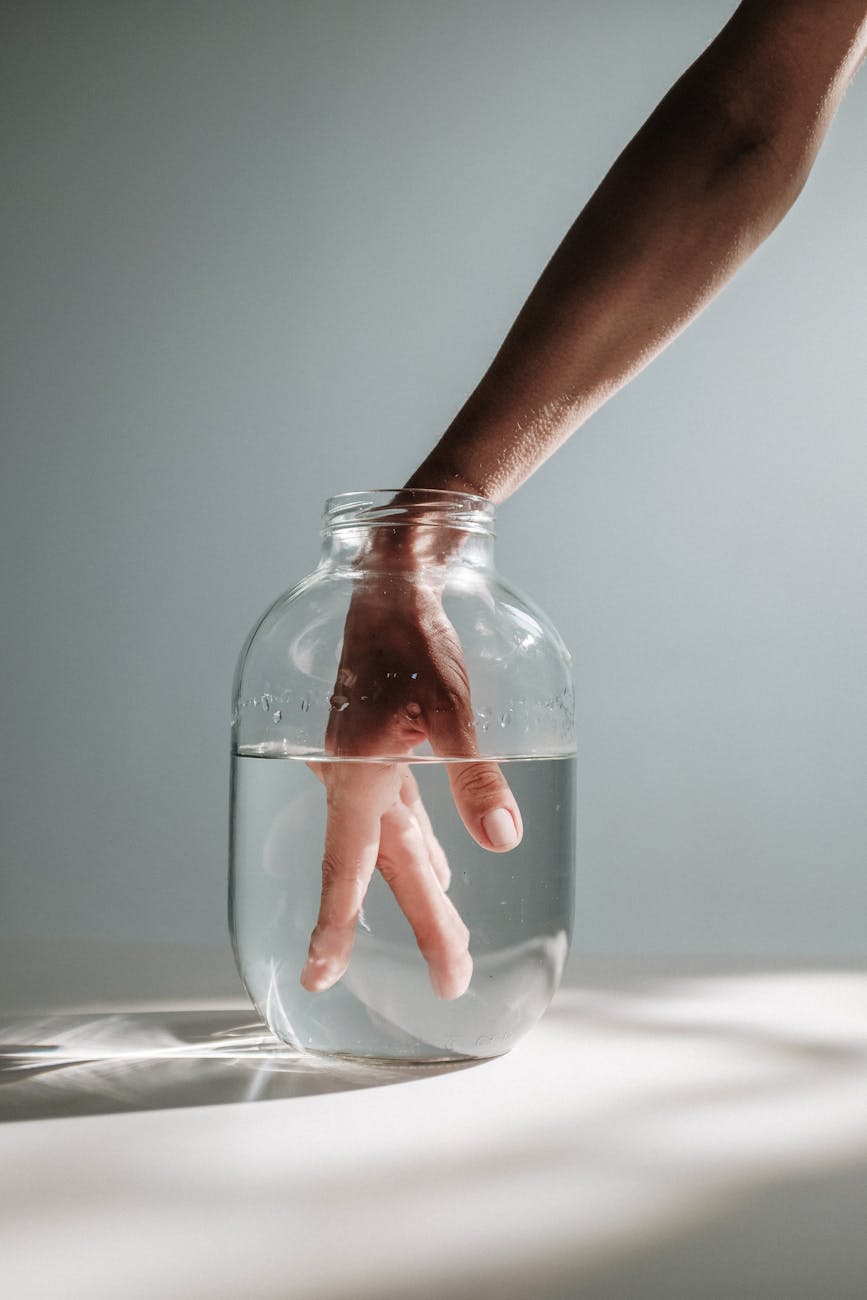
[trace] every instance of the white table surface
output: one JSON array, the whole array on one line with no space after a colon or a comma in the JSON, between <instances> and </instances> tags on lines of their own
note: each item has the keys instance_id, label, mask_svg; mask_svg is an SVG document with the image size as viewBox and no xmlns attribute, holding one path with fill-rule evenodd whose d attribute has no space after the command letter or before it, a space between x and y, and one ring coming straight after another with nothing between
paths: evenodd
<instances>
[{"instance_id":1,"label":"white table surface","mask_svg":"<svg viewBox=\"0 0 867 1300\"><path fill-rule=\"evenodd\" d=\"M815 962L603 962L578 959L543 1022L510 1055L481 1065L444 1072L317 1065L273 1046L240 996L133 997L76 997L73 979L51 1004L6 1009L0 1050L0 1294L12 1300L232 1300L511 1297L605 1300L863 1300L867 1293L867 968Z\"/></svg>"}]
</instances>

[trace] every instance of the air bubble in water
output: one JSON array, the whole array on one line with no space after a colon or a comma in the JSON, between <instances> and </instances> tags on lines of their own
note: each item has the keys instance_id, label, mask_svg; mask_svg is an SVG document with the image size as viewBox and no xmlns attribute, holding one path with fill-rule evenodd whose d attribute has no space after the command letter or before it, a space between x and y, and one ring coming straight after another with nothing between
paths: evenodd
<instances>
[{"instance_id":1,"label":"air bubble in water","mask_svg":"<svg viewBox=\"0 0 867 1300\"><path fill-rule=\"evenodd\" d=\"M307 697L303 697L300 702L300 710L303 712L307 712L310 707L309 699Z\"/></svg>"},{"instance_id":2,"label":"air bubble in water","mask_svg":"<svg viewBox=\"0 0 867 1300\"><path fill-rule=\"evenodd\" d=\"M333 710L339 712L345 711L349 704L349 700L343 695L336 694L331 697L330 703Z\"/></svg>"},{"instance_id":3,"label":"air bubble in water","mask_svg":"<svg viewBox=\"0 0 867 1300\"><path fill-rule=\"evenodd\" d=\"M277 708L272 715L274 723L279 723L282 719L282 709Z\"/></svg>"},{"instance_id":4,"label":"air bubble in water","mask_svg":"<svg viewBox=\"0 0 867 1300\"><path fill-rule=\"evenodd\" d=\"M503 728L510 726L512 714L510 710L507 710L500 715L500 726Z\"/></svg>"},{"instance_id":5,"label":"air bubble in water","mask_svg":"<svg viewBox=\"0 0 867 1300\"><path fill-rule=\"evenodd\" d=\"M269 712L271 708L271 697L266 694L261 697L260 703L261 707L264 712Z\"/></svg>"}]
</instances>

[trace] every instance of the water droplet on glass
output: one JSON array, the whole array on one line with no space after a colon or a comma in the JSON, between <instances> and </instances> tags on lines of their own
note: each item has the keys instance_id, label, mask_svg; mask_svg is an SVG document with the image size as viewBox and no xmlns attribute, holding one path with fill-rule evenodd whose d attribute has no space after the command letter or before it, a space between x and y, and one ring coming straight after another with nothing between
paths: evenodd
<instances>
[{"instance_id":1,"label":"water droplet on glass","mask_svg":"<svg viewBox=\"0 0 867 1300\"><path fill-rule=\"evenodd\" d=\"M266 694L261 697L260 703L262 710L265 712L269 712L271 708L271 697Z\"/></svg>"},{"instance_id":2,"label":"water droplet on glass","mask_svg":"<svg viewBox=\"0 0 867 1300\"><path fill-rule=\"evenodd\" d=\"M349 701L346 697L335 693L331 698L330 702L331 706L334 711L342 712L348 707Z\"/></svg>"},{"instance_id":3,"label":"water droplet on glass","mask_svg":"<svg viewBox=\"0 0 867 1300\"><path fill-rule=\"evenodd\" d=\"M504 728L509 726L511 722L511 712L507 709L500 717L500 726Z\"/></svg>"},{"instance_id":4,"label":"water droplet on glass","mask_svg":"<svg viewBox=\"0 0 867 1300\"><path fill-rule=\"evenodd\" d=\"M274 723L279 723L282 719L282 709L277 708L272 715Z\"/></svg>"},{"instance_id":5,"label":"water droplet on glass","mask_svg":"<svg viewBox=\"0 0 867 1300\"><path fill-rule=\"evenodd\" d=\"M300 702L300 710L303 712L307 712L311 706L307 697L303 697Z\"/></svg>"}]
</instances>

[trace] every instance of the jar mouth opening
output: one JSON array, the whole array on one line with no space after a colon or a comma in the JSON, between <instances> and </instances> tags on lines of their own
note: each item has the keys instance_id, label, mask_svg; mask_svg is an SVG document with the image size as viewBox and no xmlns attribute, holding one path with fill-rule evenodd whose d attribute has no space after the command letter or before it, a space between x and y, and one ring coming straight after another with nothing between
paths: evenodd
<instances>
[{"instance_id":1,"label":"jar mouth opening","mask_svg":"<svg viewBox=\"0 0 867 1300\"><path fill-rule=\"evenodd\" d=\"M493 536L495 505L485 497L449 490L418 488L398 488L393 489L374 489L337 494L326 500L323 520L325 532L361 527L445 527Z\"/></svg>"}]
</instances>

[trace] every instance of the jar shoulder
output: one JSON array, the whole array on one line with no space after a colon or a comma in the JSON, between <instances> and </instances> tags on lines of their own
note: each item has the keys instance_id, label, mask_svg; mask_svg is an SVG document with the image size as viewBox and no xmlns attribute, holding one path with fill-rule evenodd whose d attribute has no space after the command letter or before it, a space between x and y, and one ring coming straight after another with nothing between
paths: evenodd
<instances>
[{"instance_id":1,"label":"jar shoulder","mask_svg":"<svg viewBox=\"0 0 867 1300\"><path fill-rule=\"evenodd\" d=\"M446 573L444 581L432 580L430 587L436 591L466 650L480 634L513 637L526 646L544 647L570 665L571 655L552 619L529 594L492 567L481 568L455 566ZM340 641L352 597L360 587L372 584L371 574L363 569L348 571L321 566L273 600L250 631L239 656L239 668L254 649L259 654L269 644L303 636L308 645L312 636L323 641ZM386 573L374 579L381 585L381 603L386 615L390 602L401 612L412 602L414 590L426 580L397 573Z\"/></svg>"},{"instance_id":2,"label":"jar shoulder","mask_svg":"<svg viewBox=\"0 0 867 1300\"><path fill-rule=\"evenodd\" d=\"M413 653L414 636L404 636L408 609L414 600L422 608L432 594L448 620L432 619L431 637L456 635L465 669L481 745L497 742L498 752L567 752L573 743L574 705L571 657L551 619L531 598L491 568L452 567L439 587L430 586L420 602L417 577L410 583L393 575L380 575L375 625L393 618L396 632L391 644L398 658L381 657L382 680L413 668L405 656ZM261 733L286 739L297 752L321 745L342 657L346 620L354 593L371 578L361 570L349 574L324 567L280 595L264 613L244 645L235 675L233 718L238 740L248 744ZM486 734L493 725L499 728L496 736Z\"/></svg>"}]
</instances>

